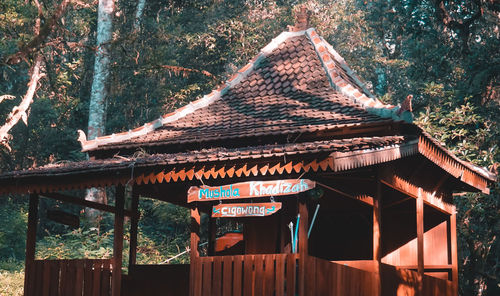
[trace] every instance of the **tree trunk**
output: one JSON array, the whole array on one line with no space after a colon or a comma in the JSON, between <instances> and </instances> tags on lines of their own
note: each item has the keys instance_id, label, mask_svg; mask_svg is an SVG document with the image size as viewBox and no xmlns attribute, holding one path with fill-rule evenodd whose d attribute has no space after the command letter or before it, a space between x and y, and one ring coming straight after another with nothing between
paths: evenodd
<instances>
[{"instance_id":1,"label":"tree trunk","mask_svg":"<svg viewBox=\"0 0 500 296\"><path fill-rule=\"evenodd\" d=\"M106 102L108 95L108 89L107 84L109 75L110 55L110 47L112 36L112 21L115 5L114 0L99 0L98 13L97 40L94 67L94 71L89 108L88 131L88 139L91 140L103 135L105 131L106 107ZM103 189L92 188L87 191L86 199L95 202L106 203L106 195ZM87 211L89 218L96 218L95 211L91 210Z\"/></svg>"},{"instance_id":2,"label":"tree trunk","mask_svg":"<svg viewBox=\"0 0 500 296\"><path fill-rule=\"evenodd\" d=\"M138 5L137 3L135 18L133 28L134 31L138 31L140 29L140 25L142 17L146 2L146 0L138 0Z\"/></svg>"}]
</instances>

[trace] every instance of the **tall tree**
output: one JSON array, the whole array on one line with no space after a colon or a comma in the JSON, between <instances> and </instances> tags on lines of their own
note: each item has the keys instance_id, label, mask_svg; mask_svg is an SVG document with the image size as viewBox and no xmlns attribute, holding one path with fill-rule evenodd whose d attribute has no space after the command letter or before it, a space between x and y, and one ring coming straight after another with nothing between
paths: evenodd
<instances>
[{"instance_id":1,"label":"tall tree","mask_svg":"<svg viewBox=\"0 0 500 296\"><path fill-rule=\"evenodd\" d=\"M112 37L112 23L115 6L114 0L99 0L98 11L97 37L93 77L89 107L88 132L88 139L91 140L103 135L105 131L106 109L108 93L108 83L110 71L111 50L110 49ZM86 199L99 202L106 202L106 195L104 190L93 188L88 190ZM90 211L91 215L95 212Z\"/></svg>"}]
</instances>

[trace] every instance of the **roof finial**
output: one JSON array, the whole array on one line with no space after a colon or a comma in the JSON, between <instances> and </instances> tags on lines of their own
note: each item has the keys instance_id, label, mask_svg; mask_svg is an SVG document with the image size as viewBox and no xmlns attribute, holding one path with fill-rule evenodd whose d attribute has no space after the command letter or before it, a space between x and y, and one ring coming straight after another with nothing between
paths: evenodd
<instances>
[{"instance_id":1,"label":"roof finial","mask_svg":"<svg viewBox=\"0 0 500 296\"><path fill-rule=\"evenodd\" d=\"M306 6L304 5L299 5L301 6L297 6L294 10L295 16L295 22L294 26L289 26L289 30L293 32L301 31L304 30L308 29L309 25L309 12Z\"/></svg>"}]
</instances>

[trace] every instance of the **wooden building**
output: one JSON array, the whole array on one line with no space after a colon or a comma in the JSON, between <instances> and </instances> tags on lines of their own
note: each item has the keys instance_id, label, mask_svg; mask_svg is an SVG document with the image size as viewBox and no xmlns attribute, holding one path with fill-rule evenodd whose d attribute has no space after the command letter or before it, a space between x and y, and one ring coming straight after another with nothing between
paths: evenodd
<instances>
[{"instance_id":1,"label":"wooden building","mask_svg":"<svg viewBox=\"0 0 500 296\"><path fill-rule=\"evenodd\" d=\"M488 183L495 181L495 176L456 157L411 121L411 108L385 105L373 95L342 58L314 29L307 26L307 18L299 16L298 23L272 40L259 54L225 83L208 95L156 120L133 130L81 142L83 150L91 156L88 161L50 165L29 170L10 172L0 175L0 193L29 193L30 199L26 254L25 295L457 295L458 282L456 216L452 193L456 191L481 191L488 194ZM35 233L40 196L114 213L115 231L113 259L104 260L35 260ZM189 208L192 216L190 265L136 265L138 200L145 196ZM72 189L115 187L115 205L94 203L68 194ZM122 274L123 225L125 215L131 217L129 274ZM220 219L240 230L217 238L216 219ZM208 229L206 252L200 252L200 230L203 226ZM202 225L200 217L203 212L209 215L208 225ZM129 194L132 201L126 208L124 201Z\"/></svg>"}]
</instances>

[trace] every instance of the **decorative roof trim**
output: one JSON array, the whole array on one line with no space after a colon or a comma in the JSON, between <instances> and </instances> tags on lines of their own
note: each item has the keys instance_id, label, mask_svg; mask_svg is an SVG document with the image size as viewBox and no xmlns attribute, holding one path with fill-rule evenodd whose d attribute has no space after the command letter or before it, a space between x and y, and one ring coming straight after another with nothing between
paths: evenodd
<instances>
[{"instance_id":1,"label":"decorative roof trim","mask_svg":"<svg viewBox=\"0 0 500 296\"><path fill-rule=\"evenodd\" d=\"M82 148L82 152L86 152L94 149L101 145L124 141L136 137L144 135L157 129L169 123L174 122L194 112L199 109L206 107L223 96L231 88L237 84L259 65L262 60L289 38L305 35L305 31L298 31L296 32L283 32L275 38L268 44L246 65L240 69L227 81L209 94L184 106L153 121L145 124L135 129L115 134L95 138L91 140L87 140L84 131L79 131L80 136L78 140L80 141Z\"/></svg>"},{"instance_id":2,"label":"decorative roof trim","mask_svg":"<svg viewBox=\"0 0 500 296\"><path fill-rule=\"evenodd\" d=\"M318 35L314 28L310 28L306 31L306 35L310 40L323 66L332 87L344 95L352 99L363 106L367 112L386 118L391 118L397 121L402 120L412 123L412 118L407 116L399 115L399 107L382 103L371 93L347 64L343 58L335 51L331 45ZM363 94L349 82L342 78L339 73L335 70L336 66L334 61L331 59L329 54L331 54L334 58L363 91Z\"/></svg>"}]
</instances>

